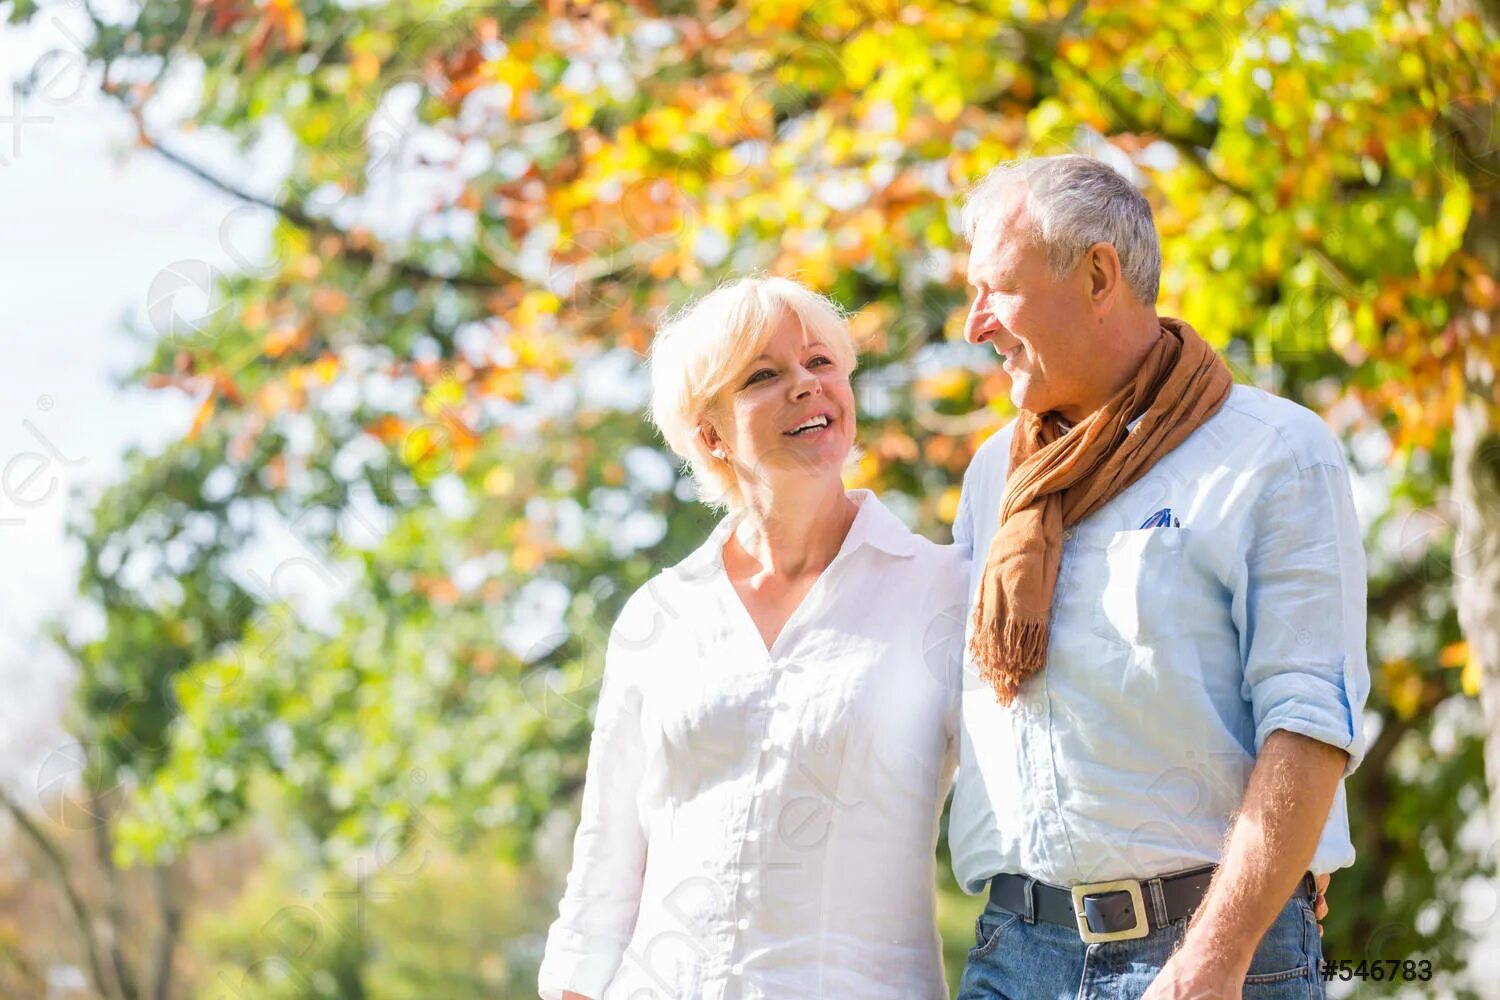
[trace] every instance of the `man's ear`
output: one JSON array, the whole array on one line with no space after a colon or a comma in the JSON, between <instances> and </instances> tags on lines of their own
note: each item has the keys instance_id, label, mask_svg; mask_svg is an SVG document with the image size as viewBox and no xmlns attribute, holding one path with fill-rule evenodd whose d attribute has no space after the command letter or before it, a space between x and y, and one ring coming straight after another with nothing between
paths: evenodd
<instances>
[{"instance_id":1,"label":"man's ear","mask_svg":"<svg viewBox=\"0 0 1500 1000\"><path fill-rule=\"evenodd\" d=\"M1085 253L1084 264L1089 284L1089 294L1095 313L1103 315L1113 307L1124 285L1123 273L1117 251L1112 244L1102 242L1093 244Z\"/></svg>"}]
</instances>

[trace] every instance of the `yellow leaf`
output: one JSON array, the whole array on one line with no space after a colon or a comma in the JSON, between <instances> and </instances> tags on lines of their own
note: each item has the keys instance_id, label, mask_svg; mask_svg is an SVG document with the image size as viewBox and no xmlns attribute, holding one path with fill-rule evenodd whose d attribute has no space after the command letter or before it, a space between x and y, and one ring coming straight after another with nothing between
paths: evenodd
<instances>
[{"instance_id":1,"label":"yellow leaf","mask_svg":"<svg viewBox=\"0 0 1500 1000\"><path fill-rule=\"evenodd\" d=\"M214 414L216 407L216 396L211 392L199 406L187 435L187 439L191 441L195 439Z\"/></svg>"},{"instance_id":2,"label":"yellow leaf","mask_svg":"<svg viewBox=\"0 0 1500 1000\"><path fill-rule=\"evenodd\" d=\"M496 466L489 471L484 478L482 488L487 495L496 496L503 496L509 494L515 487L515 474L506 466Z\"/></svg>"},{"instance_id":3,"label":"yellow leaf","mask_svg":"<svg viewBox=\"0 0 1500 1000\"><path fill-rule=\"evenodd\" d=\"M378 76L380 67L380 60L373 52L363 51L356 55L352 63L353 74L356 80L362 84L372 83Z\"/></svg>"},{"instance_id":4,"label":"yellow leaf","mask_svg":"<svg viewBox=\"0 0 1500 1000\"><path fill-rule=\"evenodd\" d=\"M938 517L943 523L951 525L956 518L961 492L959 486L949 486L941 496L938 505Z\"/></svg>"},{"instance_id":5,"label":"yellow leaf","mask_svg":"<svg viewBox=\"0 0 1500 1000\"><path fill-rule=\"evenodd\" d=\"M867 452L860 454L852 469L846 470L843 478L846 489L873 488L877 483L880 471L880 460L873 454Z\"/></svg>"},{"instance_id":6,"label":"yellow leaf","mask_svg":"<svg viewBox=\"0 0 1500 1000\"><path fill-rule=\"evenodd\" d=\"M921 379L918 384L918 390L929 398L943 400L955 400L961 398L968 390L971 381L966 370L954 368Z\"/></svg>"},{"instance_id":7,"label":"yellow leaf","mask_svg":"<svg viewBox=\"0 0 1500 1000\"><path fill-rule=\"evenodd\" d=\"M340 365L337 355L325 354L312 364L312 370L320 381L324 384L330 384L337 375Z\"/></svg>"},{"instance_id":8,"label":"yellow leaf","mask_svg":"<svg viewBox=\"0 0 1500 1000\"><path fill-rule=\"evenodd\" d=\"M1465 694L1472 697L1477 697L1480 692L1482 670L1478 658L1470 657L1464 665L1461 677L1462 688Z\"/></svg>"},{"instance_id":9,"label":"yellow leaf","mask_svg":"<svg viewBox=\"0 0 1500 1000\"><path fill-rule=\"evenodd\" d=\"M1395 710L1398 717L1404 720L1413 718L1421 707L1423 695L1423 680L1417 666L1411 660L1399 659L1384 662L1380 674L1381 684L1387 699Z\"/></svg>"},{"instance_id":10,"label":"yellow leaf","mask_svg":"<svg viewBox=\"0 0 1500 1000\"><path fill-rule=\"evenodd\" d=\"M541 566L544 560L544 552L540 546L529 542L522 542L511 551L511 564L518 572L525 573L535 572Z\"/></svg>"}]
</instances>

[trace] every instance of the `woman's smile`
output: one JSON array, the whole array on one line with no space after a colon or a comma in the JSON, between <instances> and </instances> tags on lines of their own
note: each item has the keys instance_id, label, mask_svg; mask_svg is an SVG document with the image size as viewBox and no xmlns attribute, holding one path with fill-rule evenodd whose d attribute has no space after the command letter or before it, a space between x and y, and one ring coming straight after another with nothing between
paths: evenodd
<instances>
[{"instance_id":1,"label":"woman's smile","mask_svg":"<svg viewBox=\"0 0 1500 1000\"><path fill-rule=\"evenodd\" d=\"M819 413L807 418L795 427L784 432L784 436L803 438L815 438L823 436L833 424L833 418L828 413Z\"/></svg>"}]
</instances>

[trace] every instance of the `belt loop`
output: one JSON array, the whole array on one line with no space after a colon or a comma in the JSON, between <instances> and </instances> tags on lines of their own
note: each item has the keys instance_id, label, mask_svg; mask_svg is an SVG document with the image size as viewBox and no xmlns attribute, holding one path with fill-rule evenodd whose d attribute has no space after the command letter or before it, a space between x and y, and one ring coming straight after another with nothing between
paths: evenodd
<instances>
[{"instance_id":1,"label":"belt loop","mask_svg":"<svg viewBox=\"0 0 1500 1000\"><path fill-rule=\"evenodd\" d=\"M1151 906L1154 912L1154 918L1153 925L1158 928L1165 927L1170 923L1163 885L1163 880L1160 876L1149 879L1145 884L1149 887L1149 897Z\"/></svg>"},{"instance_id":2,"label":"belt loop","mask_svg":"<svg viewBox=\"0 0 1500 1000\"><path fill-rule=\"evenodd\" d=\"M1031 925L1036 923L1035 886L1037 882L1036 878L1026 877L1023 884L1024 907L1022 915L1026 924Z\"/></svg>"}]
</instances>

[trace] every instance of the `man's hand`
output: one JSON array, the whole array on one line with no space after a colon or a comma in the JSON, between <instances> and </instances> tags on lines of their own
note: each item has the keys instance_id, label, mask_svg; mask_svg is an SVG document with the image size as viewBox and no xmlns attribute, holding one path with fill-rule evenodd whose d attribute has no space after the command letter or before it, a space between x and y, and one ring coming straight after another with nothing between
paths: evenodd
<instances>
[{"instance_id":1,"label":"man's hand","mask_svg":"<svg viewBox=\"0 0 1500 1000\"><path fill-rule=\"evenodd\" d=\"M1236 978L1225 980L1191 969L1180 951L1166 963L1144 996L1150 1000L1184 1000L1188 998L1215 997L1237 998L1241 996L1241 982ZM1314 906L1319 936L1323 935L1322 921L1329 911L1326 894L1331 881L1330 873L1316 876L1317 895Z\"/></svg>"},{"instance_id":2,"label":"man's hand","mask_svg":"<svg viewBox=\"0 0 1500 1000\"><path fill-rule=\"evenodd\" d=\"M1329 911L1326 895L1331 879L1331 874L1324 874L1315 877L1317 892L1314 908L1315 915L1318 922L1318 932L1321 939L1323 935L1322 920L1326 917Z\"/></svg>"},{"instance_id":3,"label":"man's hand","mask_svg":"<svg viewBox=\"0 0 1500 1000\"><path fill-rule=\"evenodd\" d=\"M1240 1000L1244 973L1222 966L1210 966L1198 960L1195 956L1180 949L1171 956L1143 995L1144 1000Z\"/></svg>"},{"instance_id":4,"label":"man's hand","mask_svg":"<svg viewBox=\"0 0 1500 1000\"><path fill-rule=\"evenodd\" d=\"M1257 946L1286 903L1311 860L1347 759L1344 750L1280 729L1272 733L1263 744L1240 809L1231 828L1222 863L1178 950L1172 955L1144 995L1144 1000L1162 1000L1204 997L1239 997ZM1326 914L1326 902L1314 902L1316 915Z\"/></svg>"}]
</instances>

